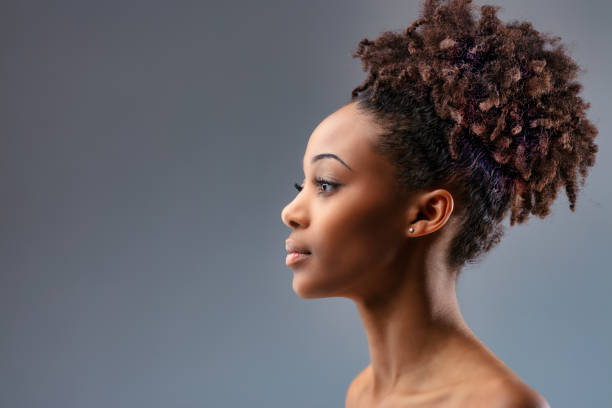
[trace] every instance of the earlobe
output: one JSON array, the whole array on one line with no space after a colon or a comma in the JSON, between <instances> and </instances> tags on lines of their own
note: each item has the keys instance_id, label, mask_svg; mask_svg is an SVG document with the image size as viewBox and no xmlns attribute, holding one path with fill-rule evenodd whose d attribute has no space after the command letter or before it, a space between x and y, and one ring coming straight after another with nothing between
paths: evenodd
<instances>
[{"instance_id":1,"label":"earlobe","mask_svg":"<svg viewBox=\"0 0 612 408\"><path fill-rule=\"evenodd\" d=\"M414 237L418 236L416 233L417 230L416 225L419 221L425 219L421 213L420 206L419 204L412 204L408 210L407 208L406 217L407 229L405 230L408 237Z\"/></svg>"}]
</instances>

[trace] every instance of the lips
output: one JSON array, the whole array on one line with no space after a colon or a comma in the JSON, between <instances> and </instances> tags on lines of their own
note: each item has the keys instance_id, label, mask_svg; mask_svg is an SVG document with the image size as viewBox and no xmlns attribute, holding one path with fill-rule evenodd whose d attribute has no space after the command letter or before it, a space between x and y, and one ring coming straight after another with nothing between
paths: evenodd
<instances>
[{"instance_id":1,"label":"lips","mask_svg":"<svg viewBox=\"0 0 612 408\"><path fill-rule=\"evenodd\" d=\"M307 254L311 254L311 253L305 246L299 245L295 241L291 240L286 240L286 245L285 247L287 252L292 253Z\"/></svg>"},{"instance_id":2,"label":"lips","mask_svg":"<svg viewBox=\"0 0 612 408\"><path fill-rule=\"evenodd\" d=\"M286 259L286 265L288 266L292 266L296 264L300 263L308 259L313 255L310 254L294 252L291 252L287 254Z\"/></svg>"}]
</instances>

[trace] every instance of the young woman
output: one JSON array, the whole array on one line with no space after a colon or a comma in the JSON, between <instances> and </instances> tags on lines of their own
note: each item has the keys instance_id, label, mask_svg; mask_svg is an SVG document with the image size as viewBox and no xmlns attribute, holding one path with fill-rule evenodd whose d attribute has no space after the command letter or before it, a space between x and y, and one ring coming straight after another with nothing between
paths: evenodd
<instances>
[{"instance_id":1,"label":"young woman","mask_svg":"<svg viewBox=\"0 0 612 408\"><path fill-rule=\"evenodd\" d=\"M599 131L584 117L589 106L578 95L582 85L574 81L579 68L566 53L558 38L541 34L527 22L502 23L496 16L498 6L483 5L477 20L470 0L424 1L422 15L403 32L385 32L375 40L362 39L355 53L368 73L366 80L352 91L351 100L320 123L310 137L303 160L304 184L295 186L300 193L282 210L282 221L293 230L286 242L287 265L294 270L293 289L301 298L345 297L354 301L364 324L372 362L350 384L346 397L346 407L549 407L544 397L521 380L474 335L461 315L456 296L456 278L465 264L475 262L499 242L503 234L503 221L509 215L511 225L524 222L530 214L546 217L559 189L563 186L574 211L578 190L595 158L598 149L593 140Z\"/></svg>"}]
</instances>

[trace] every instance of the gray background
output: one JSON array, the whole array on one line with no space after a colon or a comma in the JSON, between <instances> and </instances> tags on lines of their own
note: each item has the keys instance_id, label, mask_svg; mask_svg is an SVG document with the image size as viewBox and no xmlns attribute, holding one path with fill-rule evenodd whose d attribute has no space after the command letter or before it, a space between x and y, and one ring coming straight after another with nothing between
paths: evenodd
<instances>
[{"instance_id":1,"label":"gray background","mask_svg":"<svg viewBox=\"0 0 612 408\"><path fill-rule=\"evenodd\" d=\"M301 299L292 290L292 270L284 265L284 241L291 231L281 223L280 212L296 193L292 183L302 180L301 161L310 133L323 118L348 100L350 90L365 78L358 60L349 57L359 40L389 29L403 29L415 19L420 8L416 1L261 1L257 2L65 1L10 1L0 5L1 76L0 210L0 407L341 407L350 381L369 361L366 338L353 302L343 298ZM497 1L502 20L530 20L538 30L560 35L579 64L585 68L583 97L592 104L588 116L600 129L598 158L572 214L562 190L550 217L509 229L503 241L480 265L465 271L458 288L462 311L473 331L505 362L555 407L612 407L612 279L608 258L611 248L610 128L611 6L607 1Z\"/></svg>"}]
</instances>

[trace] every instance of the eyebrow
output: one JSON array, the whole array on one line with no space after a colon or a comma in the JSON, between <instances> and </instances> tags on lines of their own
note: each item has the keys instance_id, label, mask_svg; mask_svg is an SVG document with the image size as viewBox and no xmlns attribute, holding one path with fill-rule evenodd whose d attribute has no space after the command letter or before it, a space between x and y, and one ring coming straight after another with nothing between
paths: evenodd
<instances>
[{"instance_id":1,"label":"eyebrow","mask_svg":"<svg viewBox=\"0 0 612 408\"><path fill-rule=\"evenodd\" d=\"M312 158L311 164L319 160L327 158L332 158L340 162L341 163L350 170L353 171L353 169L344 162L344 161L334 154L328 153L322 153L324 154L319 154Z\"/></svg>"}]
</instances>

